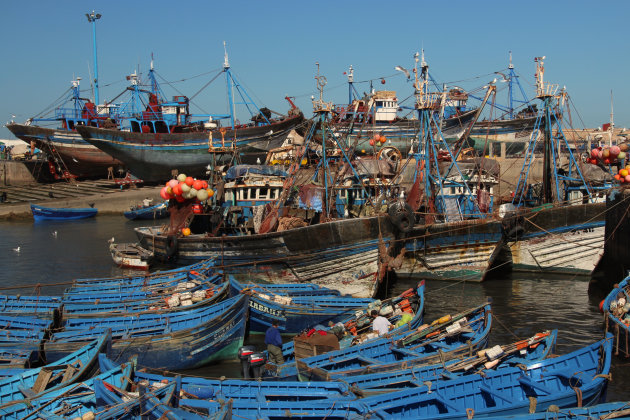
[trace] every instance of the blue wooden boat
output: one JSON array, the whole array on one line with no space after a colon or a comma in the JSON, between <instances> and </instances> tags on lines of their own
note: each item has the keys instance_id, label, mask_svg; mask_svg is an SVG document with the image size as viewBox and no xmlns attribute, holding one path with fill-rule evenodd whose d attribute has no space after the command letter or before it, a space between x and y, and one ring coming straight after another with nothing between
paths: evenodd
<instances>
[{"instance_id":1,"label":"blue wooden boat","mask_svg":"<svg viewBox=\"0 0 630 420\"><path fill-rule=\"evenodd\" d=\"M63 310L64 318L102 317L113 316L122 316L137 313L162 313L192 310L213 304L227 297L229 284L225 281L223 284L217 285L212 284L208 286L196 288L192 291L181 293L149 295L145 297L115 301L116 300L103 302L96 296L88 294L84 300L77 299L64 303ZM172 296L176 299L168 302ZM76 299L83 295L75 295ZM189 294L191 298L187 300Z\"/></svg>"},{"instance_id":2,"label":"blue wooden boat","mask_svg":"<svg viewBox=\"0 0 630 420\"><path fill-rule=\"evenodd\" d=\"M29 417L51 419L65 419L83 415L90 411L96 413L102 410L106 411L104 407L97 407L94 388L97 381L102 381L123 390L127 390L136 365L136 359L132 358L131 360L102 373L93 378L87 379L78 383L54 390L38 398L17 400L12 404L0 406L0 416L4 419L21 419ZM108 415L98 416L99 419L120 418L120 412L116 411L117 415Z\"/></svg>"},{"instance_id":3,"label":"blue wooden boat","mask_svg":"<svg viewBox=\"0 0 630 420\"><path fill-rule=\"evenodd\" d=\"M177 383L177 390L182 390L201 399L222 399L270 401L298 400L305 401L324 399L356 399L347 382L338 381L322 382L276 381L255 381L235 379L212 379L189 376L166 376L143 372L136 372L134 380L139 383L158 383L162 382Z\"/></svg>"},{"instance_id":4,"label":"blue wooden boat","mask_svg":"<svg viewBox=\"0 0 630 420\"><path fill-rule=\"evenodd\" d=\"M547 420L563 420L608 419L630 419L630 402L626 401L612 402L602 403L586 407L578 407L562 408L552 405L546 411L542 412L512 415L496 417L483 417L487 420Z\"/></svg>"},{"instance_id":5,"label":"blue wooden boat","mask_svg":"<svg viewBox=\"0 0 630 420\"><path fill-rule=\"evenodd\" d=\"M93 217L97 214L98 210L94 208L52 208L31 204L31 210L35 221L50 220L61 220L59 221L82 219Z\"/></svg>"},{"instance_id":6,"label":"blue wooden boat","mask_svg":"<svg viewBox=\"0 0 630 420\"><path fill-rule=\"evenodd\" d=\"M124 212L123 214L127 219L132 220L152 220L164 218L168 216L168 201L165 201L158 204L145 206L146 205L140 205L132 206L129 210Z\"/></svg>"},{"instance_id":7,"label":"blue wooden boat","mask_svg":"<svg viewBox=\"0 0 630 420\"><path fill-rule=\"evenodd\" d=\"M105 284L150 284L155 281L159 282L170 276L183 276L185 279L189 272L196 271L202 274L207 274L209 271L214 269L215 263L215 259L206 259L187 266L183 266L178 268L150 273L144 273L140 275L90 278L82 278L73 280L73 287L81 287L86 286L88 287Z\"/></svg>"},{"instance_id":8,"label":"blue wooden boat","mask_svg":"<svg viewBox=\"0 0 630 420\"><path fill-rule=\"evenodd\" d=\"M327 413L335 418L360 419L442 419L483 418L494 417L499 418L526 413L531 408L542 414L553 405L561 409L570 407L587 406L600 402L604 397L610 371L613 337L609 333L605 339L565 355L532 363L519 367L509 367L487 372L483 375L473 374L450 380L429 381L416 387L372 396L353 401L343 400L315 400L308 403L291 401L233 401L232 416L243 418L326 418ZM180 399L180 407L193 407L201 411L204 406L213 409L202 400Z\"/></svg>"},{"instance_id":9,"label":"blue wooden boat","mask_svg":"<svg viewBox=\"0 0 630 420\"><path fill-rule=\"evenodd\" d=\"M557 330L553 330L537 334L527 339L518 341L514 343L483 350L474 355L455 358L442 363L414 366L391 371L353 375L331 375L336 380L342 380L352 385L354 390L360 389L362 394L389 391L403 388L423 386L426 381L451 380L466 375L478 374L502 368L530 363L542 360L553 355L556 344Z\"/></svg>"},{"instance_id":10,"label":"blue wooden boat","mask_svg":"<svg viewBox=\"0 0 630 420\"><path fill-rule=\"evenodd\" d=\"M477 350L486 346L492 323L490 303L452 317L448 316L441 319L433 326L395 336L391 338L381 338L369 340L365 343L319 355L296 360L296 364L300 380L328 380L341 375L356 375L369 373L393 371L418 365L442 363L453 358L464 356L472 356Z\"/></svg>"},{"instance_id":11,"label":"blue wooden boat","mask_svg":"<svg viewBox=\"0 0 630 420\"><path fill-rule=\"evenodd\" d=\"M566 407L587 406L604 401L605 391L609 378L613 340L609 333L606 338L595 343L568 354L526 365L525 369L518 367L510 367L488 372L483 375L470 375L447 381L436 381L418 388L413 388L361 399L361 403L368 407L370 413L383 418L429 418L434 419L476 417L503 416L526 413L533 406L538 413L546 410L552 405L562 408Z\"/></svg>"},{"instance_id":12,"label":"blue wooden boat","mask_svg":"<svg viewBox=\"0 0 630 420\"><path fill-rule=\"evenodd\" d=\"M331 321L335 323L347 318L358 309L363 308L375 300L334 295L330 296L321 295L309 296L290 296L279 293L274 294L258 292L257 288L247 288L231 277L230 282L233 291L247 294L250 298L249 302L250 308L250 320L249 329L250 333L264 333L274 322L278 322L278 328L282 334L295 334L318 323L322 323L326 325Z\"/></svg>"},{"instance_id":13,"label":"blue wooden boat","mask_svg":"<svg viewBox=\"0 0 630 420\"><path fill-rule=\"evenodd\" d=\"M620 350L626 357L630 356L629 340L627 338L630 334L630 276L624 279L608 294L603 303L602 308L606 316L606 332L610 331L614 334L616 342L615 350L615 354L618 355Z\"/></svg>"},{"instance_id":14,"label":"blue wooden boat","mask_svg":"<svg viewBox=\"0 0 630 420\"><path fill-rule=\"evenodd\" d=\"M65 357L47 365L39 368L29 370L19 375L0 380L0 404L5 405L23 399L33 399L66 386L89 376L97 365L99 353L105 350L111 339L110 334L104 334L98 339L91 342Z\"/></svg>"},{"instance_id":15,"label":"blue wooden boat","mask_svg":"<svg viewBox=\"0 0 630 420\"><path fill-rule=\"evenodd\" d=\"M33 296L11 295L0 295L0 311L6 315L35 316L47 319L57 319L60 315L61 297L57 296Z\"/></svg>"},{"instance_id":16,"label":"blue wooden boat","mask_svg":"<svg viewBox=\"0 0 630 420\"><path fill-rule=\"evenodd\" d=\"M424 310L424 300L425 281L419 281L416 290L410 289L393 298L381 302L381 306L404 307L406 313L411 309L412 319L405 323L401 315L395 311L385 313L385 317L395 326L387 335L393 337L416 329L422 324ZM279 366L271 362L266 364L266 375L283 377L285 380L289 378L297 379L297 370L295 365L296 351L296 343L298 346L297 357L302 358L334 350L320 344L311 344L308 339L299 336L282 345L282 350L285 363ZM343 349L351 346L358 341L364 342L370 340L371 326L372 319L369 314L369 308L355 312L352 316L341 321L345 330L345 335L339 342L339 348ZM332 332L330 327L325 327L326 332Z\"/></svg>"},{"instance_id":17,"label":"blue wooden boat","mask_svg":"<svg viewBox=\"0 0 630 420\"><path fill-rule=\"evenodd\" d=\"M106 354L114 360L123 360L137 353L139 364L146 367L169 369L187 369L196 368L212 362L236 357L238 349L243 344L247 314L247 296L242 295L208 306L186 311L151 314L146 313L104 318L77 318L67 319L64 323L64 331L54 333L44 345L44 349L49 360L59 358L75 349L103 328L111 328L113 343Z\"/></svg>"}]
</instances>

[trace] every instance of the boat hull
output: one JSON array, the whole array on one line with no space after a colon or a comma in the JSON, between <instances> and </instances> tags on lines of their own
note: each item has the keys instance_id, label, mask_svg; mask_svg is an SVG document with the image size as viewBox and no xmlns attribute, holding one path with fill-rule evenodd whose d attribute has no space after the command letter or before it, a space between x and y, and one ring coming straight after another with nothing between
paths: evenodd
<instances>
[{"instance_id":1,"label":"boat hull","mask_svg":"<svg viewBox=\"0 0 630 420\"><path fill-rule=\"evenodd\" d=\"M97 213L98 210L94 208L51 208L39 206L31 204L32 213L35 221L50 220L56 220L61 221L82 219L94 217Z\"/></svg>"},{"instance_id":2,"label":"boat hull","mask_svg":"<svg viewBox=\"0 0 630 420\"><path fill-rule=\"evenodd\" d=\"M61 158L70 173L79 177L108 177L108 167L121 168L123 163L87 142L75 131L65 130L19 124L8 124L7 128L18 138L28 143L34 142L35 146L48 154L52 148Z\"/></svg>"},{"instance_id":3,"label":"boat hull","mask_svg":"<svg viewBox=\"0 0 630 420\"><path fill-rule=\"evenodd\" d=\"M408 234L408 238L405 243L405 259L400 269L395 269L398 275L417 278L479 282L484 280L492 268L503 265L505 248L501 223L496 221L470 220L461 222L437 224L424 226L417 226Z\"/></svg>"},{"instance_id":4,"label":"boat hull","mask_svg":"<svg viewBox=\"0 0 630 420\"><path fill-rule=\"evenodd\" d=\"M387 216L345 219L282 231L263 234L237 236L211 237L201 233L175 239L164 234L159 227L143 227L135 229L141 246L154 254L156 258L166 259L170 255L176 258L177 264L188 264L209 258L215 258L218 265L230 270L250 274L274 283L310 282L358 297L372 297L377 289L379 246L394 238L393 227Z\"/></svg>"},{"instance_id":5,"label":"boat hull","mask_svg":"<svg viewBox=\"0 0 630 420\"><path fill-rule=\"evenodd\" d=\"M590 275L603 255L605 238L605 203L596 203L583 205L567 206L541 210L533 214L525 216L522 233L517 235L516 239L508 242L512 256L512 270L526 272L543 272L578 275Z\"/></svg>"},{"instance_id":6,"label":"boat hull","mask_svg":"<svg viewBox=\"0 0 630 420\"><path fill-rule=\"evenodd\" d=\"M470 137L478 141L483 145L486 139L498 142L525 142L529 141L536 124L537 117L528 117L526 118L519 118L510 120L478 121L473 127L471 131Z\"/></svg>"},{"instance_id":7,"label":"boat hull","mask_svg":"<svg viewBox=\"0 0 630 420\"><path fill-rule=\"evenodd\" d=\"M124 162L125 166L137 177L150 182L160 182L171 178L173 170L195 177L205 177L208 165L229 163L236 152L243 163L254 164L258 159L265 160L267 151L281 146L289 133L303 121L303 117L299 115L263 126L248 127L226 131L222 136L219 130L182 133L140 133L83 126L76 129L84 139L94 146Z\"/></svg>"}]
</instances>

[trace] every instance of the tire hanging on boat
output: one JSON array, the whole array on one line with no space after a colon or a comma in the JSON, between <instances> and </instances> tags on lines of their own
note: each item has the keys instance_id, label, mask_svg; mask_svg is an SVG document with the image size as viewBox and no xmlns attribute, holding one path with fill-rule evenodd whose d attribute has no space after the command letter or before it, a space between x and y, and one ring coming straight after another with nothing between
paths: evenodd
<instances>
[{"instance_id":1,"label":"tire hanging on boat","mask_svg":"<svg viewBox=\"0 0 630 420\"><path fill-rule=\"evenodd\" d=\"M395 203L388 208L388 214L393 225L396 228L400 231L405 233L410 231L413 228L415 219L414 212L410 205L402 201Z\"/></svg>"}]
</instances>

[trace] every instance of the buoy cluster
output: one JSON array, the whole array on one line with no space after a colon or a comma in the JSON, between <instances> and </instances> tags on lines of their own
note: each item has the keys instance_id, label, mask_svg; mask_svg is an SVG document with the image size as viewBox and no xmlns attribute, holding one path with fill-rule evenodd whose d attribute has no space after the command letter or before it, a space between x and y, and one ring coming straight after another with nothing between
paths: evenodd
<instances>
[{"instance_id":1,"label":"buoy cluster","mask_svg":"<svg viewBox=\"0 0 630 420\"><path fill-rule=\"evenodd\" d=\"M208 183L203 180L198 180L184 174L179 174L176 179L170 179L160 191L160 195L164 200L174 199L179 202L182 203L188 200L197 201L201 202L206 200L214 195L214 191L208 187Z\"/></svg>"},{"instance_id":2,"label":"buoy cluster","mask_svg":"<svg viewBox=\"0 0 630 420\"><path fill-rule=\"evenodd\" d=\"M590 157L588 160L589 163L597 165L597 164L602 163L607 165L610 164L614 164L618 163L626 158L626 153L628 150L628 144L622 144L618 146L602 147L598 147L591 150Z\"/></svg>"},{"instance_id":3,"label":"buoy cluster","mask_svg":"<svg viewBox=\"0 0 630 420\"><path fill-rule=\"evenodd\" d=\"M374 137L369 140L369 142L370 146L374 147L375 146L380 147L385 143L387 139L386 137L382 135L376 134Z\"/></svg>"}]
</instances>

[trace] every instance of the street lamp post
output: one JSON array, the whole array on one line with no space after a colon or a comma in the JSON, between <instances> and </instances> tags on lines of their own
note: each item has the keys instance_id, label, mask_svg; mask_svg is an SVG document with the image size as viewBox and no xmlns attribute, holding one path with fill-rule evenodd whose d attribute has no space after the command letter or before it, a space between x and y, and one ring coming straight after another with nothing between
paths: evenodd
<instances>
[{"instance_id":1,"label":"street lamp post","mask_svg":"<svg viewBox=\"0 0 630 420\"><path fill-rule=\"evenodd\" d=\"M101 14L95 13L93 10L91 14L86 14L88 21L92 23L93 37L94 64L94 77L95 99L95 103L96 105L100 104L99 92L98 77L97 54L96 34L96 30L95 26L96 20L101 19Z\"/></svg>"}]
</instances>

